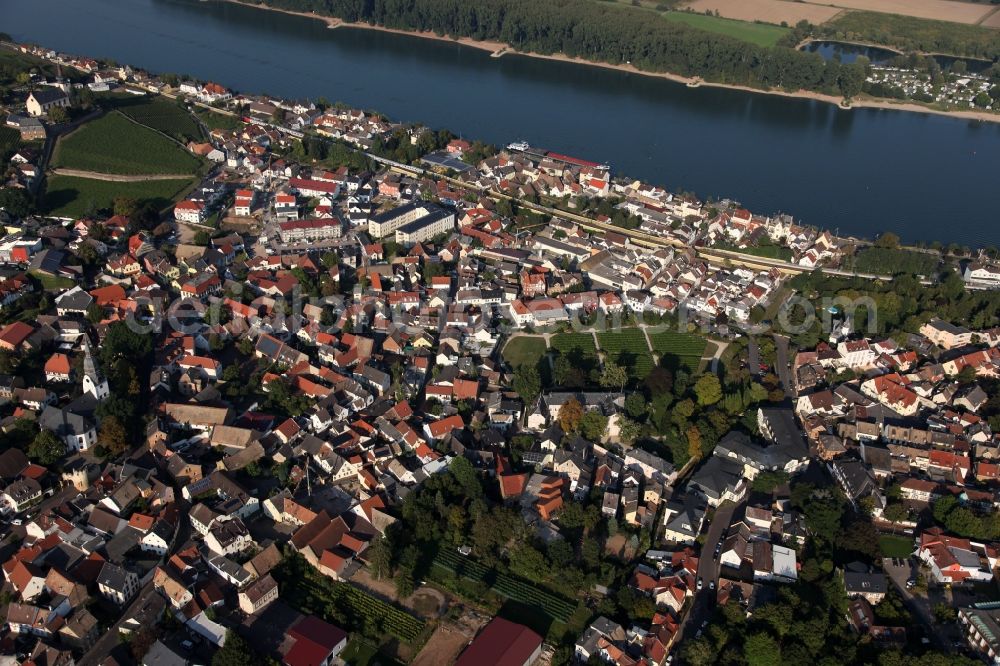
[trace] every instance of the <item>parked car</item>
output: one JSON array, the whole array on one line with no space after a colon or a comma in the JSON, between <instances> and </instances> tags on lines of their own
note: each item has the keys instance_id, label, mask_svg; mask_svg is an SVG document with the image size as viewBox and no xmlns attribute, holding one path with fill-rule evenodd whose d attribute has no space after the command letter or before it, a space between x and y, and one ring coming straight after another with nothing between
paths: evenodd
<instances>
[{"instance_id":1,"label":"parked car","mask_svg":"<svg viewBox=\"0 0 1000 666\"><path fill-rule=\"evenodd\" d=\"M697 582L697 589L698 591L702 590L703 586L703 579L699 578Z\"/></svg>"}]
</instances>

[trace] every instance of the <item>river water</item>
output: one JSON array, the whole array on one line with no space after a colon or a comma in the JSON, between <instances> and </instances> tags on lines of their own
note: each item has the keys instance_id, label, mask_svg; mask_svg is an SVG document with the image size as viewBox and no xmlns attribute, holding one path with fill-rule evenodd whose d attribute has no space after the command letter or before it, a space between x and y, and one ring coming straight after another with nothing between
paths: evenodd
<instances>
[{"instance_id":1,"label":"river water","mask_svg":"<svg viewBox=\"0 0 1000 666\"><path fill-rule=\"evenodd\" d=\"M909 241L936 240L972 245L1000 245L1000 124L876 109L843 110L821 102L702 87L697 89L653 77L513 55L492 59L488 52L455 44L369 30L328 28L320 21L220 2L189 0L0 0L0 31L65 52L113 59L152 70L209 79L244 92L267 92L289 98L324 97L383 112L394 119L419 122L499 144L515 140L611 165L616 172L707 197L731 197L759 213L788 212L804 223L839 231L843 235L871 236L890 229Z\"/></svg>"}]
</instances>

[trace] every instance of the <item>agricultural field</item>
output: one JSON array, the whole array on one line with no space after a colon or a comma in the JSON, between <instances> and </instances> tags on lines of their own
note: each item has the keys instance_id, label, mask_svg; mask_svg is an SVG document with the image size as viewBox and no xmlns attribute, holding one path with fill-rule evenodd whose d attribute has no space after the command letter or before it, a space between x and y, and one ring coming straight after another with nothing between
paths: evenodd
<instances>
[{"instance_id":1,"label":"agricultural field","mask_svg":"<svg viewBox=\"0 0 1000 666\"><path fill-rule=\"evenodd\" d=\"M654 362L647 343L645 335L641 329L635 328L625 328L619 331L610 331L597 333L601 351L606 352L607 358L626 368L633 379L644 379L654 367Z\"/></svg>"},{"instance_id":2,"label":"agricultural field","mask_svg":"<svg viewBox=\"0 0 1000 666\"><path fill-rule=\"evenodd\" d=\"M663 358L669 359L667 365L673 367L684 368L692 372L698 368L706 347L706 340L700 336L672 331L664 331L649 334L650 340L655 352Z\"/></svg>"},{"instance_id":3,"label":"agricultural field","mask_svg":"<svg viewBox=\"0 0 1000 666\"><path fill-rule=\"evenodd\" d=\"M692 27L715 33L726 35L761 46L767 47L774 46L791 29L767 23L756 23L725 18L690 12L669 11L662 14L664 19L687 24Z\"/></svg>"},{"instance_id":4,"label":"agricultural field","mask_svg":"<svg viewBox=\"0 0 1000 666\"><path fill-rule=\"evenodd\" d=\"M538 337L519 336L511 339L504 347L502 353L503 357L512 367L516 368L522 365L536 365L545 355L547 350L544 338Z\"/></svg>"},{"instance_id":5,"label":"agricultural field","mask_svg":"<svg viewBox=\"0 0 1000 666\"><path fill-rule=\"evenodd\" d=\"M989 4L977 4L955 0L835 0L831 4L837 7L898 15L968 24L976 24L996 7Z\"/></svg>"},{"instance_id":6,"label":"agricultural field","mask_svg":"<svg viewBox=\"0 0 1000 666\"><path fill-rule=\"evenodd\" d=\"M203 162L165 137L149 129L136 124L119 113L113 112L88 123L59 140L53 154L52 163L53 168L67 168L109 174L136 175L161 174L195 174Z\"/></svg>"},{"instance_id":7,"label":"agricultural field","mask_svg":"<svg viewBox=\"0 0 1000 666\"><path fill-rule=\"evenodd\" d=\"M492 570L470 558L462 556L450 549L442 549L433 561L433 566L440 567L460 577L489 585L491 589L499 595L525 605L540 609L553 620L565 624L569 622L578 607L576 603L540 588L517 577Z\"/></svg>"},{"instance_id":8,"label":"agricultural field","mask_svg":"<svg viewBox=\"0 0 1000 666\"><path fill-rule=\"evenodd\" d=\"M709 11L725 18L748 22L760 21L764 23L793 26L801 20L806 20L814 24L822 23L842 12L841 8L781 0L693 0L682 7L703 15Z\"/></svg>"},{"instance_id":9,"label":"agricultural field","mask_svg":"<svg viewBox=\"0 0 1000 666\"><path fill-rule=\"evenodd\" d=\"M123 114L143 125L163 132L182 142L199 141L203 139L201 129L191 114L172 100L157 96L136 97L131 96L126 99L121 99L114 104L114 108Z\"/></svg>"},{"instance_id":10,"label":"agricultural field","mask_svg":"<svg viewBox=\"0 0 1000 666\"><path fill-rule=\"evenodd\" d=\"M592 334L588 333L562 333L553 335L550 339L550 347L561 354L568 355L577 353L584 358L592 358L596 359L597 355L596 345Z\"/></svg>"},{"instance_id":11,"label":"agricultural field","mask_svg":"<svg viewBox=\"0 0 1000 666\"><path fill-rule=\"evenodd\" d=\"M92 212L112 209L114 198L121 197L131 198L141 203L151 201L159 208L165 208L180 196L183 191L191 185L192 180L157 180L141 182L114 182L66 176L56 175L49 177L45 195L42 202L42 207L47 214L59 217L80 217Z\"/></svg>"}]
</instances>

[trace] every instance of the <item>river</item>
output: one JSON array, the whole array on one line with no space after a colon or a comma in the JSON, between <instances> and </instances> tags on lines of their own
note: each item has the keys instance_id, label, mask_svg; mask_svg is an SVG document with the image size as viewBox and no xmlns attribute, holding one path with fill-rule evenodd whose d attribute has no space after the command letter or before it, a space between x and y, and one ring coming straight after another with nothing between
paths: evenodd
<instances>
[{"instance_id":1,"label":"river","mask_svg":"<svg viewBox=\"0 0 1000 666\"><path fill-rule=\"evenodd\" d=\"M492 58L486 51L433 40L361 29L329 29L320 21L220 2L185 0L0 0L0 29L20 41L29 41L74 54L110 58L158 72L172 72L212 80L247 93L267 92L289 98L324 97L383 112L394 119L419 122L499 144L515 140L612 165L616 172L707 197L730 197L761 214L788 212L800 221L848 235L871 236L890 229L908 241L935 240L972 245L1000 245L1000 186L1000 124L878 109L841 110L827 103L704 87L695 89L654 77L514 55Z\"/></svg>"}]
</instances>

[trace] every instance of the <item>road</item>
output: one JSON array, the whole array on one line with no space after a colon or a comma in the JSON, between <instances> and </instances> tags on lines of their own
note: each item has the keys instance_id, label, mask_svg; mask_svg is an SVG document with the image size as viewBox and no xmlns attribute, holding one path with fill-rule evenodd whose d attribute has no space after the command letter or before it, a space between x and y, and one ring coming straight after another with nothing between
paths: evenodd
<instances>
[{"instance_id":1,"label":"road","mask_svg":"<svg viewBox=\"0 0 1000 666\"><path fill-rule=\"evenodd\" d=\"M789 338L778 334L774 334L774 338L776 351L776 371L787 396L794 399L797 394L794 382L792 381L790 365L788 353Z\"/></svg>"},{"instance_id":2,"label":"road","mask_svg":"<svg viewBox=\"0 0 1000 666\"><path fill-rule=\"evenodd\" d=\"M714 609L717 590L711 590L710 582L715 581L717 587L720 568L720 561L715 555L716 545L723 539L738 505L728 501L722 504L716 511L712 522L709 526L699 560L697 578L704 581L702 590L695 592L691 608L678 629L676 644L682 640L686 631L690 630L693 635L698 631L702 623L709 618Z\"/></svg>"}]
</instances>

